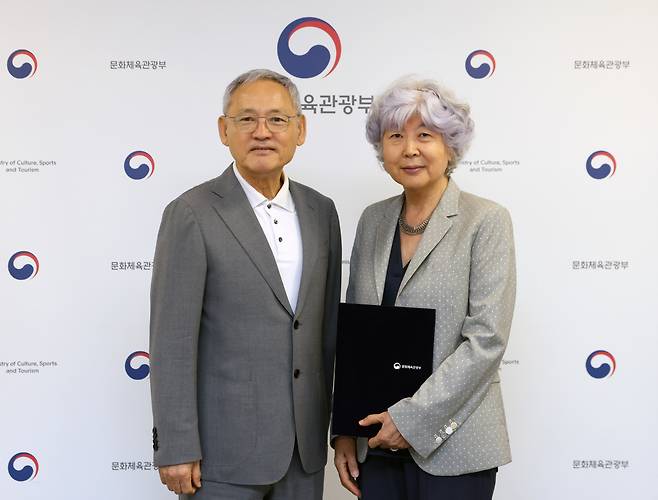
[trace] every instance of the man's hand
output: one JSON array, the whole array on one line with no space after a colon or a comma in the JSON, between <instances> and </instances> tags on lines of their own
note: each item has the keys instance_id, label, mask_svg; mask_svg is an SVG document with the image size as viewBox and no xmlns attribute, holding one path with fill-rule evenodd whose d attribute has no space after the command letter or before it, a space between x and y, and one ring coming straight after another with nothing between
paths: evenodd
<instances>
[{"instance_id":1,"label":"man's hand","mask_svg":"<svg viewBox=\"0 0 658 500\"><path fill-rule=\"evenodd\" d=\"M193 495L201 486L201 474L200 461L189 463L159 467L159 473L161 482L166 485L169 490L177 494L186 494Z\"/></svg>"},{"instance_id":2,"label":"man's hand","mask_svg":"<svg viewBox=\"0 0 658 500\"><path fill-rule=\"evenodd\" d=\"M355 438L347 436L340 436L335 439L334 444L335 452L334 463L339 475L341 483L348 491L360 498L361 493L355 481L359 474L358 465L356 455L356 442Z\"/></svg>"},{"instance_id":3,"label":"man's hand","mask_svg":"<svg viewBox=\"0 0 658 500\"><path fill-rule=\"evenodd\" d=\"M393 450L410 448L409 444L400 433L387 411L379 414L372 414L358 422L362 426L367 426L379 423L383 424L377 435L368 440L368 444L370 448L374 448L379 447Z\"/></svg>"}]
</instances>

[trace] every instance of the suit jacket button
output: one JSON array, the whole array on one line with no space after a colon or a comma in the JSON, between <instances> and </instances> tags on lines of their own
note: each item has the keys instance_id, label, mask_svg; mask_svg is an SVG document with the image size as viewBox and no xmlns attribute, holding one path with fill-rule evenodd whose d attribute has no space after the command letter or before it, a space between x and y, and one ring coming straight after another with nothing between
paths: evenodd
<instances>
[{"instance_id":1,"label":"suit jacket button","mask_svg":"<svg viewBox=\"0 0 658 500\"><path fill-rule=\"evenodd\" d=\"M299 321L297 320L295 320L293 324L293 327L296 331L299 327Z\"/></svg>"},{"instance_id":2,"label":"suit jacket button","mask_svg":"<svg viewBox=\"0 0 658 500\"><path fill-rule=\"evenodd\" d=\"M299 369L295 369L293 373L294 378L298 378L300 374L300 370Z\"/></svg>"}]
</instances>

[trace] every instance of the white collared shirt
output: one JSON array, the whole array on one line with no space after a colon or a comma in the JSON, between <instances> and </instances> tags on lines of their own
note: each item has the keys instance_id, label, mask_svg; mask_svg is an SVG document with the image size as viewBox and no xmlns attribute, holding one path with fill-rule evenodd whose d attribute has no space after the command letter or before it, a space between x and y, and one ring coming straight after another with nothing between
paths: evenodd
<instances>
[{"instance_id":1,"label":"white collared shirt","mask_svg":"<svg viewBox=\"0 0 658 500\"><path fill-rule=\"evenodd\" d=\"M303 252L301 233L299 222L293 199L289 190L289 178L284 174L284 183L274 198L269 200L252 186L243 178L234 163L233 170L244 191L265 235L275 259L289 302L295 313L301 280Z\"/></svg>"}]
</instances>

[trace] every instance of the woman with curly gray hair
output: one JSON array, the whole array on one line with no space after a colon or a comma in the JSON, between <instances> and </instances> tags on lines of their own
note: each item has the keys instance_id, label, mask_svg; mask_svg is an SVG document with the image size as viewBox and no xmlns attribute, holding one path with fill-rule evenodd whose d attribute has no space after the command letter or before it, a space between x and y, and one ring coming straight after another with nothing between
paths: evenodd
<instances>
[{"instance_id":1,"label":"woman with curly gray hair","mask_svg":"<svg viewBox=\"0 0 658 500\"><path fill-rule=\"evenodd\" d=\"M434 309L436 313L432 374L414 394L395 403L383 413L364 416L361 425L381 424L379 432L369 440L339 435L335 441L335 464L342 483L349 491L367 500L427 500L441 498L453 500L491 500L498 467L511 461L498 369L509 338L515 299L515 257L511 219L505 207L460 190L450 175L467 150L474 131L469 108L432 80L405 79L396 83L376 99L367 120L367 136L386 172L404 189L402 194L367 207L360 218L352 252L347 298L350 303Z\"/></svg>"}]
</instances>

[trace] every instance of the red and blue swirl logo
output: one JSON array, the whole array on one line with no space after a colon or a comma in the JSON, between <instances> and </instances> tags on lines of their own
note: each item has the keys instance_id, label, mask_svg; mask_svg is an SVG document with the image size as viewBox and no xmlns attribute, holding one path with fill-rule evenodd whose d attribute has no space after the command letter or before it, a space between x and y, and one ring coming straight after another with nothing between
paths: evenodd
<instances>
[{"instance_id":1,"label":"red and blue swirl logo","mask_svg":"<svg viewBox=\"0 0 658 500\"><path fill-rule=\"evenodd\" d=\"M483 79L492 76L496 68L496 64L494 56L486 50L479 49L470 53L467 57L465 63L465 68L468 75L475 79ZM473 63L478 64L476 67Z\"/></svg>"},{"instance_id":2,"label":"red and blue swirl logo","mask_svg":"<svg viewBox=\"0 0 658 500\"><path fill-rule=\"evenodd\" d=\"M587 173L593 178L598 180L612 177L615 173L617 166L615 157L607 151L600 150L594 152L587 158L586 165Z\"/></svg>"},{"instance_id":3,"label":"red and blue swirl logo","mask_svg":"<svg viewBox=\"0 0 658 500\"><path fill-rule=\"evenodd\" d=\"M131 179L138 180L146 179L153 175L155 168L155 162L152 156L148 153L144 151L134 151L128 155L124 161L124 168L125 172Z\"/></svg>"},{"instance_id":4,"label":"red and blue swirl logo","mask_svg":"<svg viewBox=\"0 0 658 500\"><path fill-rule=\"evenodd\" d=\"M614 373L616 369L616 361L614 357L610 352L603 350L598 350L591 353L588 357L585 364L588 373L592 378L601 379L611 377Z\"/></svg>"},{"instance_id":5,"label":"red and blue swirl logo","mask_svg":"<svg viewBox=\"0 0 658 500\"><path fill-rule=\"evenodd\" d=\"M12 52L7 61L7 68L9 72L14 78L21 79L31 77L36 73L38 64L36 57L31 51L24 49L19 49L13 52Z\"/></svg>"},{"instance_id":6,"label":"red and blue swirl logo","mask_svg":"<svg viewBox=\"0 0 658 500\"><path fill-rule=\"evenodd\" d=\"M15 253L11 256L8 262L8 271L13 278L17 280L25 280L33 278L39 272L39 262L36 256L31 252L23 250Z\"/></svg>"},{"instance_id":7,"label":"red and blue swirl logo","mask_svg":"<svg viewBox=\"0 0 658 500\"><path fill-rule=\"evenodd\" d=\"M9 460L8 467L8 472L12 479L16 481L21 482L34 479L37 475L39 470L39 465L35 456L27 452L21 452L16 454Z\"/></svg>"},{"instance_id":8,"label":"red and blue swirl logo","mask_svg":"<svg viewBox=\"0 0 658 500\"><path fill-rule=\"evenodd\" d=\"M322 45L314 45L305 53L300 55L293 53L290 47L290 41L293 35L304 28L315 28L321 30L327 34L333 42L334 48L333 64L323 77L327 76L333 72L340 60L342 48L340 39L335 29L328 23L322 19L311 17L304 17L296 20L287 25L280 35L277 46L277 52L281 64L288 73L299 78L310 78L318 76L328 68L332 59L330 50Z\"/></svg>"},{"instance_id":9,"label":"red and blue swirl logo","mask_svg":"<svg viewBox=\"0 0 658 500\"><path fill-rule=\"evenodd\" d=\"M142 380L148 377L150 372L150 364L149 366L150 357L149 353L142 351L137 351L130 354L125 361L125 371L130 378L134 380ZM135 359L139 364L136 368L132 365Z\"/></svg>"}]
</instances>

